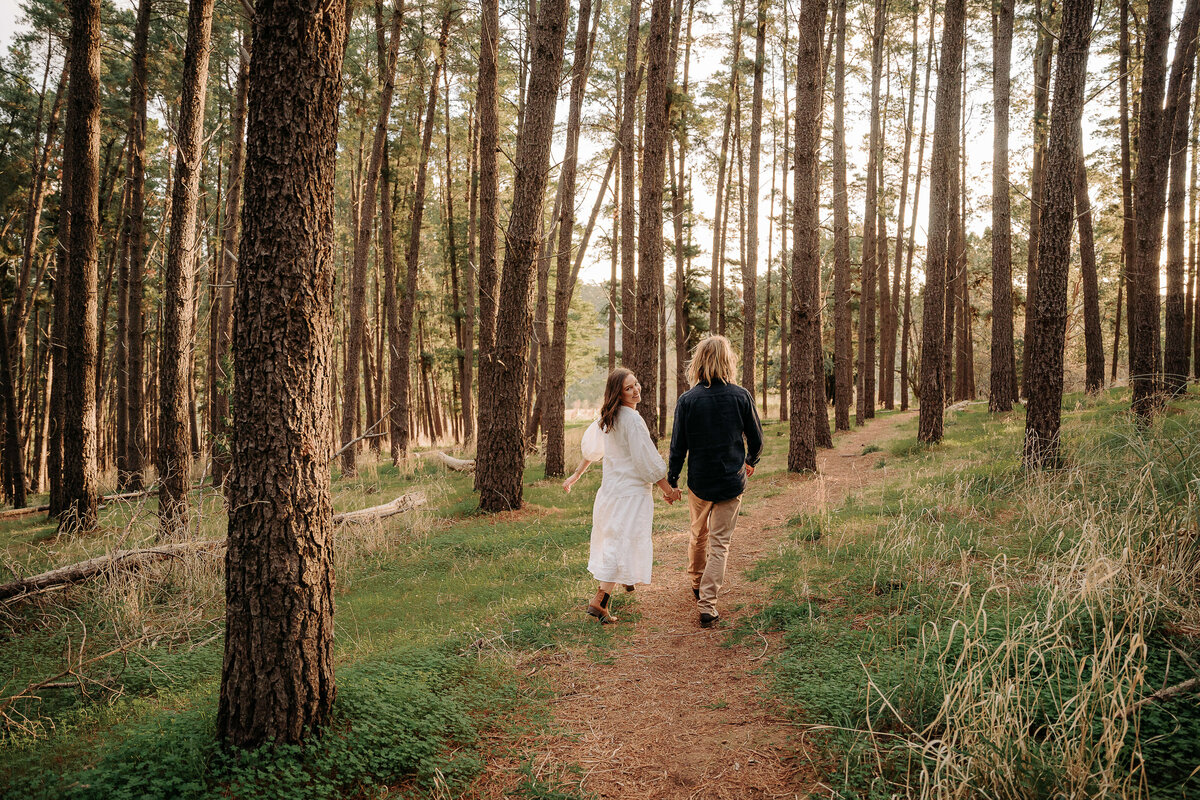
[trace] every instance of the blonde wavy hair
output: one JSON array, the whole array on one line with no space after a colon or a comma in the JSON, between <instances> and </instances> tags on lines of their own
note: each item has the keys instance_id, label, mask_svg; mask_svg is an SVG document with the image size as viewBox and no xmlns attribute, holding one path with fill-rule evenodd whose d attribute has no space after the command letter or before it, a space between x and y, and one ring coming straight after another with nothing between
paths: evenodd
<instances>
[{"instance_id":1,"label":"blonde wavy hair","mask_svg":"<svg viewBox=\"0 0 1200 800\"><path fill-rule=\"evenodd\" d=\"M713 335L705 338L696 345L687 369L687 378L690 385L695 386L701 383L709 386L714 379L733 384L737 368L737 360L728 338L720 335Z\"/></svg>"}]
</instances>

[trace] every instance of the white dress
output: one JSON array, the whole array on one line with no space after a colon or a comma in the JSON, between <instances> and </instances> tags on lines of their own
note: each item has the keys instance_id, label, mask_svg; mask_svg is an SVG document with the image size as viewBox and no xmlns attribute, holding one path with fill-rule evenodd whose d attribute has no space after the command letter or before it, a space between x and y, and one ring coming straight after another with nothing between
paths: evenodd
<instances>
[{"instance_id":1,"label":"white dress","mask_svg":"<svg viewBox=\"0 0 1200 800\"><path fill-rule=\"evenodd\" d=\"M666 476L666 465L653 442L643 419L636 411L626 406L620 406L613 427L608 433L601 430L597 420L585 432L582 442L583 457L589 461L603 461L603 478L594 503L588 569L598 581L625 584L650 583L653 554L651 535L654 507L652 485Z\"/></svg>"}]
</instances>

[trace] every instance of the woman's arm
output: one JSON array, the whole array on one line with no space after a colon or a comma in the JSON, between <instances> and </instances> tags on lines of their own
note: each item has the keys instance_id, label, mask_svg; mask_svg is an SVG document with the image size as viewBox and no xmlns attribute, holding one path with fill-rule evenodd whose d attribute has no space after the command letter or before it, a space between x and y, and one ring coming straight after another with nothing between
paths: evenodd
<instances>
[{"instance_id":1,"label":"woman's arm","mask_svg":"<svg viewBox=\"0 0 1200 800\"><path fill-rule=\"evenodd\" d=\"M573 486L593 462L585 459L581 463L575 472L563 482L562 487L564 491L569 494Z\"/></svg>"},{"instance_id":2,"label":"woman's arm","mask_svg":"<svg viewBox=\"0 0 1200 800\"><path fill-rule=\"evenodd\" d=\"M666 477L656 482L656 484L663 492L664 498L669 505L682 498L682 491L677 488L671 486Z\"/></svg>"}]
</instances>

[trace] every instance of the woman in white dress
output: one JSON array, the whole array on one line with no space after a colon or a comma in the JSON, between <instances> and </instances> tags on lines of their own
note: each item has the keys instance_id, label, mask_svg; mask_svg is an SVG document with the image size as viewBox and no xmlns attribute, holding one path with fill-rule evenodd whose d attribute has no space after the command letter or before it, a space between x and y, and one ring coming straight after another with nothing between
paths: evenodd
<instances>
[{"instance_id":1,"label":"woman in white dress","mask_svg":"<svg viewBox=\"0 0 1200 800\"><path fill-rule=\"evenodd\" d=\"M567 493L592 462L603 461L603 479L594 504L588 569L600 584L586 611L604 624L618 621L609 612L609 600L617 585L624 584L631 591L634 584L650 582L653 554L651 535L654 508L652 486L657 483L669 505L681 497L681 491L668 485L666 466L651 438L645 422L635 409L641 397L641 387L633 373L618 367L608 377L600 418L585 432L582 443L583 463L562 485Z\"/></svg>"}]
</instances>

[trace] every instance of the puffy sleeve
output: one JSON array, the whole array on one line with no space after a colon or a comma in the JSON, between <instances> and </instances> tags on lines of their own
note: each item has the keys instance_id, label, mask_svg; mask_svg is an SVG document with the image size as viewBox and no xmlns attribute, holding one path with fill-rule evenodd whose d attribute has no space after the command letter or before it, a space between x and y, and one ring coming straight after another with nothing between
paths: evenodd
<instances>
[{"instance_id":1,"label":"puffy sleeve","mask_svg":"<svg viewBox=\"0 0 1200 800\"><path fill-rule=\"evenodd\" d=\"M601 462L604 457L604 433L600 427L599 420L595 420L584 433L581 444L582 455L585 460L593 462Z\"/></svg>"},{"instance_id":2,"label":"puffy sleeve","mask_svg":"<svg viewBox=\"0 0 1200 800\"><path fill-rule=\"evenodd\" d=\"M643 419L635 410L623 415L618 426L627 446L635 472L639 479L647 483L654 483L666 477L667 467L650 436L649 432Z\"/></svg>"}]
</instances>

